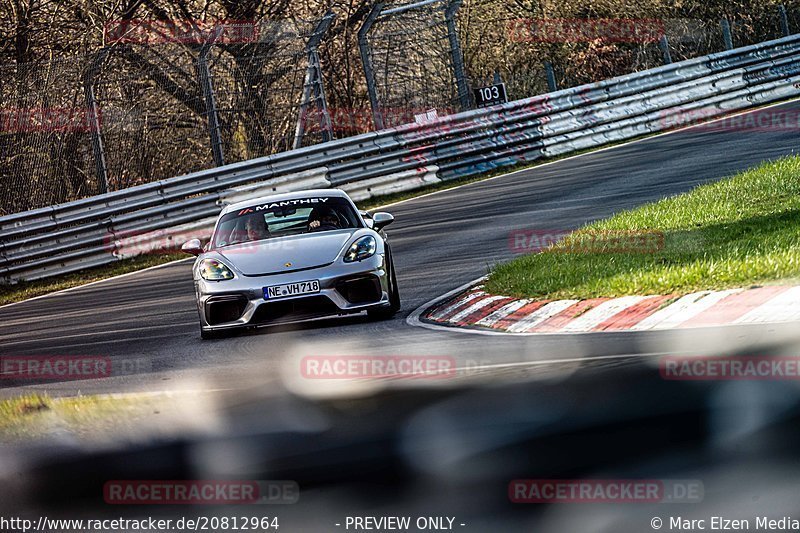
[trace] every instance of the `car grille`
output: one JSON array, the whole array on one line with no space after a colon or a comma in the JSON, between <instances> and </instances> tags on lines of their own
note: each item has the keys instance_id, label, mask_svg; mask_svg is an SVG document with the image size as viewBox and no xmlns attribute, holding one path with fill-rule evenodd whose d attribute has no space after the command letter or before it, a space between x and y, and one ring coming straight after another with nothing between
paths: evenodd
<instances>
[{"instance_id":1,"label":"car grille","mask_svg":"<svg viewBox=\"0 0 800 533\"><path fill-rule=\"evenodd\" d=\"M321 316L329 315L333 315L341 313L340 309L326 296L318 295L308 297L283 300L279 300L263 303L257 308L251 321L254 324L263 324L273 322L280 320L299 320Z\"/></svg>"}]
</instances>

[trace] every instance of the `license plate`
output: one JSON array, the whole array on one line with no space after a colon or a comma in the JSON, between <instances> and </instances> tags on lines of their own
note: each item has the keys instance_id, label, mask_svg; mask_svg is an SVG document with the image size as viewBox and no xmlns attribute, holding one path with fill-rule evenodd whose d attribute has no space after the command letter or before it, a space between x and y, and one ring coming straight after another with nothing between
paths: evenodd
<instances>
[{"instance_id":1,"label":"license plate","mask_svg":"<svg viewBox=\"0 0 800 533\"><path fill-rule=\"evenodd\" d=\"M274 299L293 296L316 293L320 291L319 280L311 280L300 282L264 287L263 289L264 299Z\"/></svg>"}]
</instances>

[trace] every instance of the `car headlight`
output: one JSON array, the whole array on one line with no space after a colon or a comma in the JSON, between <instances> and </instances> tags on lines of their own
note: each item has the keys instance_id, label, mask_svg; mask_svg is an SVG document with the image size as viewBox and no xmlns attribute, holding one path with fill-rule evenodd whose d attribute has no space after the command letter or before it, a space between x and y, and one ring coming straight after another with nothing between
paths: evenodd
<instances>
[{"instance_id":1,"label":"car headlight","mask_svg":"<svg viewBox=\"0 0 800 533\"><path fill-rule=\"evenodd\" d=\"M349 262L360 261L369 257L375 254L377 247L377 243L375 238L369 235L357 239L350 247L344 257L344 262Z\"/></svg>"},{"instance_id":2,"label":"car headlight","mask_svg":"<svg viewBox=\"0 0 800 533\"><path fill-rule=\"evenodd\" d=\"M203 259L199 266L199 271L202 278L206 280L215 281L232 279L234 276L233 272L223 263L214 259Z\"/></svg>"}]
</instances>

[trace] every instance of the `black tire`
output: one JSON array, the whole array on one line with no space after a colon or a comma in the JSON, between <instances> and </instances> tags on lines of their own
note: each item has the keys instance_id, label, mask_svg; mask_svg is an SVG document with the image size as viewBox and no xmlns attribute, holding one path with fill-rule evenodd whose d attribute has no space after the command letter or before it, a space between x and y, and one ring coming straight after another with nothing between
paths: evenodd
<instances>
[{"instance_id":1,"label":"black tire","mask_svg":"<svg viewBox=\"0 0 800 533\"><path fill-rule=\"evenodd\" d=\"M208 340L224 338L226 332L223 330L205 330L201 328L200 333L201 339Z\"/></svg>"},{"instance_id":2,"label":"black tire","mask_svg":"<svg viewBox=\"0 0 800 533\"><path fill-rule=\"evenodd\" d=\"M390 278L389 299L390 305L379 309L368 310L368 316L373 319L378 320L385 320L394 316L401 309L401 303L398 289L393 261L391 258L391 254L387 254L389 258L390 266Z\"/></svg>"}]
</instances>

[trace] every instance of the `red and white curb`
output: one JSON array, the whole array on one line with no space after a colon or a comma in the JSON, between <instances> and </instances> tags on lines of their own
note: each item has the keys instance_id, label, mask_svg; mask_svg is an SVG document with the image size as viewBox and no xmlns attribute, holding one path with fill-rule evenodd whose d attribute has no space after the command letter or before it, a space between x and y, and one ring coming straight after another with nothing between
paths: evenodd
<instances>
[{"instance_id":1,"label":"red and white curb","mask_svg":"<svg viewBox=\"0 0 800 533\"><path fill-rule=\"evenodd\" d=\"M485 294L482 286L473 283L449 293L414 312L408 319L411 325L430 324L481 330L486 332L526 334L581 333L612 331L639 331L705 327L744 324L777 323L800 321L800 286L768 286L745 289L741 288L718 291L701 291L685 295L629 296L580 300L530 300Z\"/></svg>"}]
</instances>

